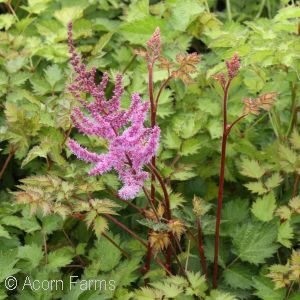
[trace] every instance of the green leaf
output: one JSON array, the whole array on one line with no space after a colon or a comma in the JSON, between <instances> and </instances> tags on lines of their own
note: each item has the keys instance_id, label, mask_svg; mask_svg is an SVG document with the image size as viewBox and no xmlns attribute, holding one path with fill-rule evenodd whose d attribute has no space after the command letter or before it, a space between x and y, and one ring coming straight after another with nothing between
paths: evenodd
<instances>
[{"instance_id":1,"label":"green leaf","mask_svg":"<svg viewBox=\"0 0 300 300\"><path fill-rule=\"evenodd\" d=\"M292 133L291 138L290 140L294 149L299 150L300 150L300 136L298 132L297 132L295 128Z\"/></svg>"},{"instance_id":2,"label":"green leaf","mask_svg":"<svg viewBox=\"0 0 300 300\"><path fill-rule=\"evenodd\" d=\"M255 216L255 217L264 222L267 222L272 220L273 218L274 212L276 208L276 201L274 193L270 193L260 198L259 198L253 203L251 211Z\"/></svg>"},{"instance_id":3,"label":"green leaf","mask_svg":"<svg viewBox=\"0 0 300 300\"><path fill-rule=\"evenodd\" d=\"M11 238L9 233L1 224L0 226L0 237L4 237L9 239L10 238Z\"/></svg>"},{"instance_id":4,"label":"green leaf","mask_svg":"<svg viewBox=\"0 0 300 300\"><path fill-rule=\"evenodd\" d=\"M165 223L159 222L159 223L152 221L154 220L146 219L141 219L143 220L138 220L137 222L144 226L145 226L155 231L164 231L168 230L168 225Z\"/></svg>"},{"instance_id":5,"label":"green leaf","mask_svg":"<svg viewBox=\"0 0 300 300\"><path fill-rule=\"evenodd\" d=\"M278 14L277 14L274 19L277 23L278 22L292 18L296 18L300 17L300 7L294 6L289 6L284 8L283 8L279 10Z\"/></svg>"},{"instance_id":6,"label":"green leaf","mask_svg":"<svg viewBox=\"0 0 300 300\"><path fill-rule=\"evenodd\" d=\"M237 263L230 267L231 268L225 270L224 273L224 278L226 283L232 287L236 289L251 289L252 285L252 277L254 273L254 269L249 266L247 266L244 264Z\"/></svg>"},{"instance_id":7,"label":"green leaf","mask_svg":"<svg viewBox=\"0 0 300 300\"><path fill-rule=\"evenodd\" d=\"M0 283L7 277L13 275L19 271L19 269L14 268L18 260L16 256L17 254L18 253L14 250L10 250L8 251L0 251Z\"/></svg>"},{"instance_id":8,"label":"green leaf","mask_svg":"<svg viewBox=\"0 0 300 300\"><path fill-rule=\"evenodd\" d=\"M82 17L84 8L84 5L80 5L76 6L71 6L65 7L60 10L58 10L54 13L54 17L59 21L66 27L70 20L74 21Z\"/></svg>"},{"instance_id":9,"label":"green leaf","mask_svg":"<svg viewBox=\"0 0 300 300\"><path fill-rule=\"evenodd\" d=\"M28 7L24 6L21 7L29 12L29 13L34 14L39 14L46 10L48 6L48 3L52 0L28 0Z\"/></svg>"},{"instance_id":10,"label":"green leaf","mask_svg":"<svg viewBox=\"0 0 300 300\"><path fill-rule=\"evenodd\" d=\"M46 145L47 146L46 148L44 144L43 146L34 146L28 153L26 157L23 161L21 166L22 168L31 161L38 157L41 157L46 158L48 152L50 148L49 146L51 145Z\"/></svg>"},{"instance_id":11,"label":"green leaf","mask_svg":"<svg viewBox=\"0 0 300 300\"><path fill-rule=\"evenodd\" d=\"M1 14L0 17L0 29L4 29L7 30L14 24L15 18L12 14Z\"/></svg>"},{"instance_id":12,"label":"green leaf","mask_svg":"<svg viewBox=\"0 0 300 300\"><path fill-rule=\"evenodd\" d=\"M126 22L131 22L135 20L142 19L148 16L149 14L149 1L147 0L133 0L130 4L126 13L126 14L125 18Z\"/></svg>"},{"instance_id":13,"label":"green leaf","mask_svg":"<svg viewBox=\"0 0 300 300\"><path fill-rule=\"evenodd\" d=\"M279 173L274 173L273 175L266 180L265 184L270 190L275 188L280 185L280 184L283 180L283 179L280 175Z\"/></svg>"},{"instance_id":14,"label":"green leaf","mask_svg":"<svg viewBox=\"0 0 300 300\"><path fill-rule=\"evenodd\" d=\"M205 276L200 274L200 273L187 272L188 282L189 280L190 285L191 286L187 288L186 293L188 295L195 295L203 297L205 296L205 292L208 288Z\"/></svg>"},{"instance_id":15,"label":"green leaf","mask_svg":"<svg viewBox=\"0 0 300 300\"><path fill-rule=\"evenodd\" d=\"M95 246L91 250L89 253L89 258L93 260L96 260L100 262L100 270L104 272L107 272L111 270L118 265L119 262L121 258L121 253L119 249L104 237L101 237L100 239L95 242ZM120 238L117 234L117 236L113 236L112 238L116 244L120 244Z\"/></svg>"},{"instance_id":16,"label":"green leaf","mask_svg":"<svg viewBox=\"0 0 300 300\"><path fill-rule=\"evenodd\" d=\"M44 216L41 221L42 221L42 232L47 235L51 234L56 231L62 229L63 225L63 220L60 216L56 215L50 215L48 216Z\"/></svg>"},{"instance_id":17,"label":"green leaf","mask_svg":"<svg viewBox=\"0 0 300 300\"><path fill-rule=\"evenodd\" d=\"M165 146L169 149L180 149L181 141L181 140L178 136L173 130L169 129L167 129L163 137L163 142Z\"/></svg>"},{"instance_id":18,"label":"green leaf","mask_svg":"<svg viewBox=\"0 0 300 300\"><path fill-rule=\"evenodd\" d=\"M55 270L59 268L63 267L71 263L74 255L74 252L72 248L68 247L64 247L59 249L58 249L49 253L48 258L48 263L47 267L51 270Z\"/></svg>"},{"instance_id":19,"label":"green leaf","mask_svg":"<svg viewBox=\"0 0 300 300\"><path fill-rule=\"evenodd\" d=\"M258 182L251 182L244 185L247 189L248 189L253 193L257 193L258 195L262 195L268 192L268 190L266 189L261 181L256 181Z\"/></svg>"},{"instance_id":20,"label":"green leaf","mask_svg":"<svg viewBox=\"0 0 300 300\"><path fill-rule=\"evenodd\" d=\"M259 277L255 277L253 280L253 286L256 290L254 294L258 296L260 299L265 300L283 300L285 299L286 289L279 289L275 290L272 281L265 277L261 276Z\"/></svg>"},{"instance_id":21,"label":"green leaf","mask_svg":"<svg viewBox=\"0 0 300 300\"><path fill-rule=\"evenodd\" d=\"M223 133L223 128L220 122L214 121L216 120L211 120L207 126L207 128L210 134L212 139L216 139L221 137Z\"/></svg>"},{"instance_id":22,"label":"green leaf","mask_svg":"<svg viewBox=\"0 0 300 300\"><path fill-rule=\"evenodd\" d=\"M19 56L18 57L6 61L5 66L7 71L12 74L18 72L25 64L27 59L25 58L27 57Z\"/></svg>"},{"instance_id":23,"label":"green leaf","mask_svg":"<svg viewBox=\"0 0 300 300\"><path fill-rule=\"evenodd\" d=\"M114 33L115 32L110 32L103 35L102 35L92 52L93 55L96 55L101 53L103 49L108 43L111 39Z\"/></svg>"},{"instance_id":24,"label":"green leaf","mask_svg":"<svg viewBox=\"0 0 300 300\"><path fill-rule=\"evenodd\" d=\"M278 247L274 243L277 237L277 228L274 224L266 223L252 222L248 222L241 225L232 235L233 239L233 253L240 257L241 260L249 262L253 264L257 264L265 262L265 260L273 255L276 251Z\"/></svg>"},{"instance_id":25,"label":"green leaf","mask_svg":"<svg viewBox=\"0 0 300 300\"><path fill-rule=\"evenodd\" d=\"M257 179L260 179L265 173L265 172L264 168L260 166L258 162L255 160L245 158L242 160L241 169L241 174L243 174L245 176Z\"/></svg>"},{"instance_id":26,"label":"green leaf","mask_svg":"<svg viewBox=\"0 0 300 300\"><path fill-rule=\"evenodd\" d=\"M237 298L229 293L224 292L217 290L212 290L209 296L206 297L205 300L238 300Z\"/></svg>"},{"instance_id":27,"label":"green leaf","mask_svg":"<svg viewBox=\"0 0 300 300\"><path fill-rule=\"evenodd\" d=\"M196 154L201 147L201 143L198 138L193 138L191 139L185 140L182 144L181 150L180 153L182 156L186 156Z\"/></svg>"},{"instance_id":28,"label":"green leaf","mask_svg":"<svg viewBox=\"0 0 300 300\"><path fill-rule=\"evenodd\" d=\"M280 224L278 234L278 242L288 248L291 248L292 244L291 241L294 237L293 228L289 220L286 221Z\"/></svg>"},{"instance_id":29,"label":"green leaf","mask_svg":"<svg viewBox=\"0 0 300 300\"><path fill-rule=\"evenodd\" d=\"M20 259L23 259L29 262L30 262L30 268L32 269L36 268L39 264L43 257L43 252L41 247L35 244L31 244L33 245L27 245L18 248L18 253L17 257Z\"/></svg>"},{"instance_id":30,"label":"green leaf","mask_svg":"<svg viewBox=\"0 0 300 300\"><path fill-rule=\"evenodd\" d=\"M45 78L52 88L54 88L57 82L59 82L63 77L62 71L61 70L58 65L50 65L45 71Z\"/></svg>"},{"instance_id":31,"label":"green leaf","mask_svg":"<svg viewBox=\"0 0 300 300\"><path fill-rule=\"evenodd\" d=\"M200 1L196 0L187 0L183 2L182 0L174 0L170 3L171 9L171 14L168 18L169 21L172 26L175 30L178 30L184 32L191 23L193 21L203 12L204 12L204 6L201 5Z\"/></svg>"},{"instance_id":32,"label":"green leaf","mask_svg":"<svg viewBox=\"0 0 300 300\"><path fill-rule=\"evenodd\" d=\"M279 148L279 154L282 159L289 162L291 165L295 165L296 164L297 156L296 152L295 152L291 149L286 146L282 145L280 145Z\"/></svg>"},{"instance_id":33,"label":"green leaf","mask_svg":"<svg viewBox=\"0 0 300 300\"><path fill-rule=\"evenodd\" d=\"M222 220L226 220L226 224L230 222L236 226L239 223L244 221L248 218L249 214L249 203L247 200L239 199L235 199L237 200L232 200L229 202L225 203L222 214Z\"/></svg>"},{"instance_id":34,"label":"green leaf","mask_svg":"<svg viewBox=\"0 0 300 300\"><path fill-rule=\"evenodd\" d=\"M106 219L100 216L98 216L94 219L93 224L93 228L97 237L100 237L102 233L106 231L108 228L108 223Z\"/></svg>"},{"instance_id":35,"label":"green leaf","mask_svg":"<svg viewBox=\"0 0 300 300\"><path fill-rule=\"evenodd\" d=\"M39 78L34 76L35 77L30 78L30 83L32 84L34 93L40 95L44 95L51 92L51 87L49 83L45 80L43 80Z\"/></svg>"},{"instance_id":36,"label":"green leaf","mask_svg":"<svg viewBox=\"0 0 300 300\"><path fill-rule=\"evenodd\" d=\"M171 38L172 34L170 34L170 28L164 20L156 18L153 16L148 16L148 17L131 22L126 24L126 23L121 26L121 34L131 43L144 46L145 44L150 38L154 31L155 31L156 27L160 27L162 38L165 42Z\"/></svg>"}]
</instances>

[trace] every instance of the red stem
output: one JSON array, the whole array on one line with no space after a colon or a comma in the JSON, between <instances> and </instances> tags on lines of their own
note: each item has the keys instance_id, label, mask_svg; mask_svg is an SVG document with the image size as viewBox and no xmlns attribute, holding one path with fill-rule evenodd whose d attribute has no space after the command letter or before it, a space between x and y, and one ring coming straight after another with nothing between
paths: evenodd
<instances>
[{"instance_id":1,"label":"red stem","mask_svg":"<svg viewBox=\"0 0 300 300\"><path fill-rule=\"evenodd\" d=\"M201 218L197 217L197 221L198 239L198 247L201 263L202 270L205 275L205 276L208 281L208 276L206 260L204 252L203 239L202 235L202 231L200 219Z\"/></svg>"},{"instance_id":2,"label":"red stem","mask_svg":"<svg viewBox=\"0 0 300 300\"><path fill-rule=\"evenodd\" d=\"M163 90L166 86L169 81L172 77L173 76L169 76L163 83L160 88L156 97L155 102L155 113L156 115L158 105L158 101L161 94Z\"/></svg>"},{"instance_id":3,"label":"red stem","mask_svg":"<svg viewBox=\"0 0 300 300\"><path fill-rule=\"evenodd\" d=\"M9 154L4 163L4 164L1 169L0 174L0 179L1 179L9 163L13 157L15 153L16 150L12 147L10 150Z\"/></svg>"},{"instance_id":4,"label":"red stem","mask_svg":"<svg viewBox=\"0 0 300 300\"><path fill-rule=\"evenodd\" d=\"M222 142L221 155L220 172L219 179L218 202L216 219L215 234L214 257L214 263L213 284L213 288L217 288L218 265L219 246L220 232L220 228L221 214L223 197L224 177L225 171L226 149L228 133L227 122L227 108L228 92L231 81L230 79L226 85L224 90L223 107L223 131Z\"/></svg>"},{"instance_id":5,"label":"red stem","mask_svg":"<svg viewBox=\"0 0 300 300\"><path fill-rule=\"evenodd\" d=\"M297 192L297 189L299 181L299 174L296 173L295 176L295 180L293 188L293 192L292 197L295 197Z\"/></svg>"},{"instance_id":6,"label":"red stem","mask_svg":"<svg viewBox=\"0 0 300 300\"><path fill-rule=\"evenodd\" d=\"M103 231L102 236L104 237L110 242L121 252L129 259L131 259L130 253L129 255L123 248L122 248L111 238L106 234Z\"/></svg>"},{"instance_id":7,"label":"red stem","mask_svg":"<svg viewBox=\"0 0 300 300\"><path fill-rule=\"evenodd\" d=\"M117 225L128 233L137 240L143 245L146 247L147 247L147 244L136 234L126 226L110 215L108 214L103 214L105 217Z\"/></svg>"},{"instance_id":8,"label":"red stem","mask_svg":"<svg viewBox=\"0 0 300 300\"><path fill-rule=\"evenodd\" d=\"M156 122L155 111L155 107L153 89L153 70L154 62L148 62L148 88L150 101L151 115L151 125L152 129L154 127ZM144 267L142 271L143 271L143 274L146 274L150 269L151 260L152 256L152 251L149 242L148 242L146 258L146 262ZM155 201L155 177L153 173L151 175L151 186L150 197L150 201L154 207ZM154 156L151 160L152 164L156 165L156 157ZM145 279L145 285L149 284L148 283Z\"/></svg>"},{"instance_id":9,"label":"red stem","mask_svg":"<svg viewBox=\"0 0 300 300\"><path fill-rule=\"evenodd\" d=\"M149 272L150 268L151 261L152 255L152 249L150 245L150 242L148 242L147 248L146 261L144 266L142 270L142 272L144 275ZM149 280L147 279L145 279L144 282L145 286L149 284Z\"/></svg>"},{"instance_id":10,"label":"red stem","mask_svg":"<svg viewBox=\"0 0 300 300\"><path fill-rule=\"evenodd\" d=\"M170 200L169 195L167 189L167 188L164 181L162 177L157 170L152 164L147 165L158 180L162 188L164 196L165 201L166 215L167 219L170 220L171 220L172 216L171 217Z\"/></svg>"}]
</instances>

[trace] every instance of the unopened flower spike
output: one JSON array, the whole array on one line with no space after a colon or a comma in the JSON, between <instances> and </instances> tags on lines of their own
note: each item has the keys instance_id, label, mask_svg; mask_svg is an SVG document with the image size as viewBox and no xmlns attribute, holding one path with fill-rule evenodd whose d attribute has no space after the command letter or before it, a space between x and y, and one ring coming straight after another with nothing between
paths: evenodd
<instances>
[{"instance_id":1,"label":"unopened flower spike","mask_svg":"<svg viewBox=\"0 0 300 300\"><path fill-rule=\"evenodd\" d=\"M226 64L228 75L229 78L232 79L237 75L240 68L240 63L239 58L237 53L234 53L234 54L231 60L227 61L226 60Z\"/></svg>"},{"instance_id":2,"label":"unopened flower spike","mask_svg":"<svg viewBox=\"0 0 300 300\"><path fill-rule=\"evenodd\" d=\"M89 175L93 176L103 174L113 169L117 171L124 186L119 191L119 196L124 199L134 199L142 187L146 178L148 177L148 173L143 170L144 165L150 162L151 158L155 155L158 147L160 134L160 128L157 126L150 128L143 127L149 107L149 102L143 102L139 94L135 92L132 96L130 108L126 110L122 110L120 106L121 102L121 97L124 91L122 83L122 75L118 74L115 81L115 87L111 99L105 99L105 91L109 78L108 73L103 73L102 80L99 84L95 83L96 68L88 72L85 65L81 63L79 55L76 53L72 37L72 24L70 23L68 27L68 33L69 51L71 55L71 63L76 74L74 82L70 85L69 89L72 94L84 108L85 112L79 107L73 108L71 119L80 132L86 135L94 135L108 140L108 152L100 154L94 153L83 147L73 139L69 139L68 144L71 151L80 159L95 166L89 171ZM90 95L94 100L90 103L80 97L82 93Z\"/></svg>"}]
</instances>

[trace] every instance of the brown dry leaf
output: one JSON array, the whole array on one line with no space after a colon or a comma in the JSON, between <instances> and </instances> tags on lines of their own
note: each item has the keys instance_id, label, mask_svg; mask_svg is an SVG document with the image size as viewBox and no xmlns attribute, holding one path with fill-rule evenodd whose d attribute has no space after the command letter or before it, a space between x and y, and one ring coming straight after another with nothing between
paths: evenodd
<instances>
[{"instance_id":1,"label":"brown dry leaf","mask_svg":"<svg viewBox=\"0 0 300 300\"><path fill-rule=\"evenodd\" d=\"M278 93L274 92L269 92L271 93L266 93L261 95L256 99L255 100L257 106L262 109L268 111L271 109L275 101L276 96L277 98Z\"/></svg>"},{"instance_id":2,"label":"brown dry leaf","mask_svg":"<svg viewBox=\"0 0 300 300\"><path fill-rule=\"evenodd\" d=\"M168 58L163 57L159 57L158 61L161 62L157 65L160 69L164 69L169 71L169 70L175 66L176 65L167 59Z\"/></svg>"}]
</instances>

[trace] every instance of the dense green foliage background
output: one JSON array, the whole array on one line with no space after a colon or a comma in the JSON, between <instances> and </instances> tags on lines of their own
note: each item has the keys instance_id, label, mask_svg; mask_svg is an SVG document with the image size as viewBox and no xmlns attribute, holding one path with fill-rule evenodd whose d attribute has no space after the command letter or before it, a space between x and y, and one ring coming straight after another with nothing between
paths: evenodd
<instances>
[{"instance_id":1,"label":"dense green foliage background","mask_svg":"<svg viewBox=\"0 0 300 300\"><path fill-rule=\"evenodd\" d=\"M288 206L289 201L300 192L295 181L300 172L300 145L298 112L299 106L300 39L298 29L299 7L295 1L256 0L183 0L148 1L144 0L21 0L2 1L0 20L0 138L1 142L0 167L3 171L0 183L0 299L170 299L194 299L196 295L209 300L254 299L272 300L299 299L299 279L278 286L268 276L270 266L277 264L285 265L300 242L300 198L294 198L294 202ZM71 126L70 112L75 103L66 88L72 78L67 45L67 22L74 21L74 35L77 48L89 66L96 66L100 74L107 70L113 78L117 72L123 72L126 91L122 102L127 106L132 92L138 91L147 99L147 68L143 59L134 55L133 49L143 46L158 25L161 30L164 56L174 60L177 53L198 52L203 57L192 84L185 86L180 80L172 81L162 95L158 111L158 123L162 130L162 135L157 166L169 183L173 214L182 220L192 232L196 232L192 201L194 195L201 197L212 205L210 211L202 218L206 257L211 264L213 257L214 227L220 157L220 140L222 133L222 91L210 76L224 69L224 61L237 52L241 59L241 71L234 81L229 97L229 122L241 115L243 97L255 97L264 92L274 91L279 93L274 108L258 117L248 117L233 130L229 139L225 178L224 207L221 226L220 282L218 291L203 293L207 289L201 271L196 243L183 236L181 241L183 250L179 258L190 272L192 288L187 289L184 277L168 278L163 270L154 262L147 276L153 285L146 289L140 270L145 250L139 243L112 223L107 234L131 255L131 259L126 258L117 248L100 234L108 225L96 221L93 231L85 222L66 216L70 213L61 203L75 195L80 198L112 199L119 205L117 218L143 238L147 238L147 227L138 222L142 218L134 210L111 196L111 191L118 189L119 183L116 175L111 173L100 177L88 177L86 173L89 167L75 158L65 145L65 138L69 133L84 145L99 152L105 149L103 141L78 134ZM78 288L63 291L23 290L6 291L3 280L13 274L21 283L27 275L34 279L62 279L67 282L71 274L85 278L108 278L116 281L116 291L83 291ZM24 196L17 204L14 194L22 184L27 195L35 195L34 201ZM167 76L164 70L155 69L154 80L157 86ZM142 208L146 206L146 198L142 194L133 202ZM277 282L282 282L281 274L287 275L290 271L280 269Z\"/></svg>"}]
</instances>

